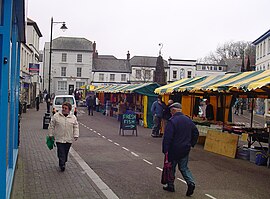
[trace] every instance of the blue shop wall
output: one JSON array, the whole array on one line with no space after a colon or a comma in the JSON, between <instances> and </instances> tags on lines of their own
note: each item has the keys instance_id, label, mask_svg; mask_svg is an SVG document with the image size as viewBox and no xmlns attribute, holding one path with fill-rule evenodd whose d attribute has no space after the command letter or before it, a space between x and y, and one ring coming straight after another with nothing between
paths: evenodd
<instances>
[{"instance_id":1,"label":"blue shop wall","mask_svg":"<svg viewBox=\"0 0 270 199\"><path fill-rule=\"evenodd\" d=\"M2 113L0 116L0 127L1 131L0 148L0 198L10 198L16 165L17 164L18 148L18 138L19 140L18 131L18 116L20 84L19 82L20 72L20 52L21 42L25 42L25 0L0 0L1 7L0 16L0 94L0 109Z\"/></svg>"}]
</instances>

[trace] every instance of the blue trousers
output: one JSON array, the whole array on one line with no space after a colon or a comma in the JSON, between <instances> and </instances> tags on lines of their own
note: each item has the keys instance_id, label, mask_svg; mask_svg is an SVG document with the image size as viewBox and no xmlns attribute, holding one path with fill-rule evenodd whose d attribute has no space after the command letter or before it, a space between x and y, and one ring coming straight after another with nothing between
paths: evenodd
<instances>
[{"instance_id":1,"label":"blue trousers","mask_svg":"<svg viewBox=\"0 0 270 199\"><path fill-rule=\"evenodd\" d=\"M176 167L178 164L178 168L181 173L187 184L193 184L191 183L195 184L192 174L188 167L188 163L189 155L188 153L186 156L178 160L172 160L172 167L174 178L175 176L176 171ZM169 186L174 186L174 182L172 182L167 185Z\"/></svg>"}]
</instances>

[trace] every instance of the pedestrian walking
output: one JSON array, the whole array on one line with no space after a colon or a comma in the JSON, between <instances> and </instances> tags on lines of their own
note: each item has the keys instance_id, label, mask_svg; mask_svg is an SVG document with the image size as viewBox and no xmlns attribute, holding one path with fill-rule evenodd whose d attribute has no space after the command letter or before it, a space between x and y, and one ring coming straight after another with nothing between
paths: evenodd
<instances>
[{"instance_id":1,"label":"pedestrian walking","mask_svg":"<svg viewBox=\"0 0 270 199\"><path fill-rule=\"evenodd\" d=\"M46 100L47 109L47 113L50 113L51 97L49 92L47 95L46 93L45 102Z\"/></svg>"},{"instance_id":2,"label":"pedestrian walking","mask_svg":"<svg viewBox=\"0 0 270 199\"><path fill-rule=\"evenodd\" d=\"M36 95L35 102L36 106L36 110L39 111L40 98L39 94L37 97Z\"/></svg>"},{"instance_id":3,"label":"pedestrian walking","mask_svg":"<svg viewBox=\"0 0 270 199\"><path fill-rule=\"evenodd\" d=\"M76 142L79 136L79 127L77 119L78 118L74 115L69 113L71 112L72 106L69 102L64 102L62 105L62 112L58 112L54 114L52 118L48 130L49 128L49 135L50 137L54 136L56 142L57 148L57 154L59 161L59 165L61 172L65 171L65 165L68 159L68 155L72 142L73 138Z\"/></svg>"},{"instance_id":4,"label":"pedestrian walking","mask_svg":"<svg viewBox=\"0 0 270 199\"><path fill-rule=\"evenodd\" d=\"M151 107L151 111L153 116L153 120L154 126L153 124L152 132L151 136L154 137L160 137L161 134L160 133L161 123L163 115L163 110L164 112L165 107L162 101L162 96L158 96L157 100L154 102L153 103Z\"/></svg>"},{"instance_id":5,"label":"pedestrian walking","mask_svg":"<svg viewBox=\"0 0 270 199\"><path fill-rule=\"evenodd\" d=\"M86 102L88 109L88 115L90 115L90 112L93 117L93 112L95 105L95 100L93 96L89 95L86 100Z\"/></svg>"},{"instance_id":6,"label":"pedestrian walking","mask_svg":"<svg viewBox=\"0 0 270 199\"><path fill-rule=\"evenodd\" d=\"M169 182L163 189L170 192L175 192L174 184L175 174L177 164L181 173L187 184L188 188L185 196L190 196L193 194L195 187L195 182L193 178L192 174L188 167L189 153L192 147L194 147L197 141L199 134L198 129L190 118L186 116L181 112L182 108L181 104L176 102L171 105L170 109L172 116L169 120L164 132L162 151L165 155L168 154L168 160L172 163L173 181Z\"/></svg>"}]
</instances>

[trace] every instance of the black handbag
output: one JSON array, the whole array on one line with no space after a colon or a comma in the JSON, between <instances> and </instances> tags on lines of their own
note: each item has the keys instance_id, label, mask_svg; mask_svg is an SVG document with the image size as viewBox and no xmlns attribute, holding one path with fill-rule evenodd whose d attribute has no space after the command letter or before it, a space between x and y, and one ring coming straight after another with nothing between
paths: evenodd
<instances>
[{"instance_id":1,"label":"black handbag","mask_svg":"<svg viewBox=\"0 0 270 199\"><path fill-rule=\"evenodd\" d=\"M171 162L168 161L168 153L166 153L165 156L164 160L164 164L162 172L161 180L161 184L165 184L164 185L174 181L174 177L173 173L172 166Z\"/></svg>"}]
</instances>

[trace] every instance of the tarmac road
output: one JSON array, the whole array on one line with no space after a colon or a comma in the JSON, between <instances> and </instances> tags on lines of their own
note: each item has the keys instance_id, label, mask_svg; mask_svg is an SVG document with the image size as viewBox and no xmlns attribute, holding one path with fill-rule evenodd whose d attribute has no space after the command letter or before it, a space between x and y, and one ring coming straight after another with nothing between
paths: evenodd
<instances>
[{"instance_id":1,"label":"tarmac road","mask_svg":"<svg viewBox=\"0 0 270 199\"><path fill-rule=\"evenodd\" d=\"M94 116L88 116L86 109L82 108L78 117L80 125L80 139L73 144L73 148L80 156L112 191L121 199L136 199L177 198L185 198L186 186L178 170L177 173L177 179L175 183L176 193L169 193L163 190L160 182L161 170L163 163L163 156L161 149L162 138L152 138L150 129L138 127L138 137L134 136L128 131L125 136L119 136L119 124L115 118L105 116L100 113L94 112ZM190 155L190 159L189 166L196 180L196 189L192 198L209 198L226 199L237 198L237 199L268 198L270 194L270 169L258 166L245 160L233 159L204 151L202 146L196 145Z\"/></svg>"}]
</instances>

